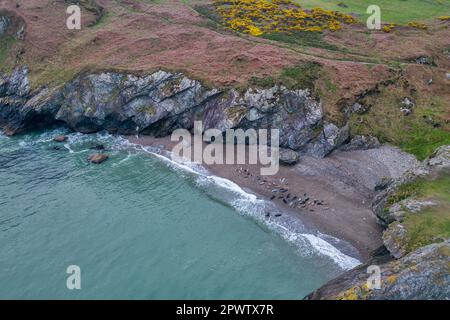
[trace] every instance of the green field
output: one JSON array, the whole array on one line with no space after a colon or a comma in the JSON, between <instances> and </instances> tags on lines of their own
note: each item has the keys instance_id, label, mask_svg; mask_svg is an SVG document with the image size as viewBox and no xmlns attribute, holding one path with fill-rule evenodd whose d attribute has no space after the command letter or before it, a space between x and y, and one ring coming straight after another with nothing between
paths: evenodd
<instances>
[{"instance_id":1,"label":"green field","mask_svg":"<svg viewBox=\"0 0 450 320\"><path fill-rule=\"evenodd\" d=\"M325 9L357 14L359 19L363 21L369 16L366 12L368 6L373 4L378 5L381 9L381 18L384 23L393 23L406 24L412 21L429 21L436 17L450 15L450 0L293 0L305 8L321 7ZM347 8L337 5L340 3L346 4Z\"/></svg>"}]
</instances>

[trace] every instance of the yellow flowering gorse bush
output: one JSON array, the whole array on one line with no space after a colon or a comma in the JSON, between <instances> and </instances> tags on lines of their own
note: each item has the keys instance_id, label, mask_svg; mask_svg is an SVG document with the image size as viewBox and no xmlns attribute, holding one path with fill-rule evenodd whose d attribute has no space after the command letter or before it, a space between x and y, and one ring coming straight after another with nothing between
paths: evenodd
<instances>
[{"instance_id":1,"label":"yellow flowering gorse bush","mask_svg":"<svg viewBox=\"0 0 450 320\"><path fill-rule=\"evenodd\" d=\"M254 36L259 36L265 33L288 33L294 31L303 31L320 32L324 30L336 31L341 29L343 24L353 24L357 22L353 16L335 11L331 11L320 8L314 8L309 11L304 10L297 4L289 0L215 0L214 3L216 10L223 20L224 24L231 29L250 34Z\"/></svg>"}]
</instances>

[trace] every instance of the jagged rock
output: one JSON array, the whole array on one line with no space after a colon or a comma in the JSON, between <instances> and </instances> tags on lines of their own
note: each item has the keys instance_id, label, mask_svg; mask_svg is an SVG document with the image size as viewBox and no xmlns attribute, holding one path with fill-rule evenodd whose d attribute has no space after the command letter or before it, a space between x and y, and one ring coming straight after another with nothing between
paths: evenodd
<instances>
[{"instance_id":1,"label":"jagged rock","mask_svg":"<svg viewBox=\"0 0 450 320\"><path fill-rule=\"evenodd\" d=\"M60 135L53 138L55 139L52 139L56 142L65 142L67 139L67 137L63 135Z\"/></svg>"},{"instance_id":2,"label":"jagged rock","mask_svg":"<svg viewBox=\"0 0 450 320\"><path fill-rule=\"evenodd\" d=\"M189 79L182 75L160 71L144 77L114 73L93 74L76 78L65 86L63 90L64 100L56 116L57 120L64 121L72 129L85 133L95 132L104 129L114 133L125 134L135 134L136 132L151 133L161 136L169 134L175 129L180 128L192 129L193 123L193 117L195 109L203 104L210 98L217 94L217 90L207 90L197 81Z\"/></svg>"},{"instance_id":3,"label":"jagged rock","mask_svg":"<svg viewBox=\"0 0 450 320\"><path fill-rule=\"evenodd\" d=\"M245 105L239 93L236 90L232 89L223 94L219 99L212 99L207 102L202 116L203 125L205 130L214 128L224 132L228 129L236 128L249 111Z\"/></svg>"},{"instance_id":4,"label":"jagged rock","mask_svg":"<svg viewBox=\"0 0 450 320\"><path fill-rule=\"evenodd\" d=\"M436 205L436 203L432 201L428 200L420 200L409 198L401 201L392 205L389 209L389 213L393 218L394 220L402 222L404 218L407 213L416 213L420 211L424 208Z\"/></svg>"},{"instance_id":5,"label":"jagged rock","mask_svg":"<svg viewBox=\"0 0 450 320\"><path fill-rule=\"evenodd\" d=\"M289 166L292 165L296 164L299 160L299 156L298 153L290 149L280 148L279 151L279 160L280 164Z\"/></svg>"},{"instance_id":6,"label":"jagged rock","mask_svg":"<svg viewBox=\"0 0 450 320\"><path fill-rule=\"evenodd\" d=\"M375 185L374 189L375 191L379 191L384 190L393 183L393 179L388 177L384 177Z\"/></svg>"},{"instance_id":7,"label":"jagged rock","mask_svg":"<svg viewBox=\"0 0 450 320\"><path fill-rule=\"evenodd\" d=\"M366 136L356 135L351 139L349 143L343 145L340 149L340 150L347 151L362 150L366 150L380 147L381 145L380 143L376 137Z\"/></svg>"},{"instance_id":8,"label":"jagged rock","mask_svg":"<svg viewBox=\"0 0 450 320\"><path fill-rule=\"evenodd\" d=\"M341 146L349 137L349 129L348 125L341 128L339 128L335 125L331 123L324 125L323 130L316 141L310 145L307 151L308 154L316 157L321 158L325 156L331 152L335 149Z\"/></svg>"},{"instance_id":9,"label":"jagged rock","mask_svg":"<svg viewBox=\"0 0 450 320\"><path fill-rule=\"evenodd\" d=\"M59 102L54 99L54 95L58 90L53 90L43 89L33 96L30 95L30 89L28 77L28 68L24 67L20 68L16 68L10 76L0 75L0 126L4 129L6 134L11 135L27 129L31 129L43 127L54 121L54 113L51 109L58 106Z\"/></svg>"},{"instance_id":10,"label":"jagged rock","mask_svg":"<svg viewBox=\"0 0 450 320\"><path fill-rule=\"evenodd\" d=\"M400 258L406 254L407 246L407 231L405 227L400 223L396 222L389 225L388 229L383 232L383 242L385 246L392 255L396 258Z\"/></svg>"},{"instance_id":11,"label":"jagged rock","mask_svg":"<svg viewBox=\"0 0 450 320\"><path fill-rule=\"evenodd\" d=\"M309 295L304 299L355 299L375 300L386 299L390 300L427 299L450 299L450 274L449 270L450 258L450 240L441 243L433 244L421 248L397 260L390 260L385 253L363 265L346 272L337 278L331 281ZM380 289L369 289L367 281L371 275L367 272L369 265L379 265L381 273L381 284Z\"/></svg>"},{"instance_id":12,"label":"jagged rock","mask_svg":"<svg viewBox=\"0 0 450 320\"><path fill-rule=\"evenodd\" d=\"M401 185L407 183L411 182L418 178L427 176L430 172L429 168L423 164L419 163L416 167L412 169L405 172L405 173L388 185L388 187L379 191L378 192L373 199L372 204L372 210L376 216L379 223L383 226L387 226L391 223L397 220L397 216L393 215L387 206L387 201L391 195L392 197Z\"/></svg>"},{"instance_id":13,"label":"jagged rock","mask_svg":"<svg viewBox=\"0 0 450 320\"><path fill-rule=\"evenodd\" d=\"M348 126L340 129L333 124L327 124L322 128L322 105L310 97L310 90L291 90L277 85L268 89L249 89L242 94L234 90L223 92L216 89L209 89L181 74L159 71L149 75L140 76L110 72L95 74L82 74L63 86L55 88L43 88L30 92L28 81L28 68L17 68L11 75L1 75L0 80L0 127L8 134L13 134L40 126L47 126L56 122L66 123L73 130L85 133L89 133L106 130L112 133L127 134L151 134L157 136L166 136L178 128L192 130L194 120L203 120L204 129L215 128L223 132L229 129L279 129L280 147L287 148L297 151L307 150L309 145L314 144L311 153L319 157L325 156L342 143L348 136Z\"/></svg>"},{"instance_id":14,"label":"jagged rock","mask_svg":"<svg viewBox=\"0 0 450 320\"><path fill-rule=\"evenodd\" d=\"M443 169L450 168L450 145L445 145L440 147L426 160L425 161L426 165L427 165L433 169Z\"/></svg>"},{"instance_id":15,"label":"jagged rock","mask_svg":"<svg viewBox=\"0 0 450 320\"><path fill-rule=\"evenodd\" d=\"M0 15L0 36L2 36L7 30L10 24L10 18L8 16Z\"/></svg>"},{"instance_id":16,"label":"jagged rock","mask_svg":"<svg viewBox=\"0 0 450 320\"><path fill-rule=\"evenodd\" d=\"M367 107L359 103L356 103L352 105L351 110L353 112L358 114L362 114L366 112L368 109Z\"/></svg>"},{"instance_id":17,"label":"jagged rock","mask_svg":"<svg viewBox=\"0 0 450 320\"><path fill-rule=\"evenodd\" d=\"M0 126L10 135L31 129L42 128L47 126L56 122L55 117L61 103L62 97L61 92L57 89L48 90L46 87L31 97L28 96L28 80L24 80L16 86L18 90L14 94L8 95L0 96ZM12 85L9 82L7 90L11 90ZM1 92L1 83L0 90Z\"/></svg>"},{"instance_id":18,"label":"jagged rock","mask_svg":"<svg viewBox=\"0 0 450 320\"><path fill-rule=\"evenodd\" d=\"M25 35L25 25L21 25L18 29L16 33L16 38L19 40L23 40Z\"/></svg>"},{"instance_id":19,"label":"jagged rock","mask_svg":"<svg viewBox=\"0 0 450 320\"><path fill-rule=\"evenodd\" d=\"M108 155L99 153L95 153L97 154L90 155L88 158L88 161L95 164L99 164L107 160L109 157Z\"/></svg>"},{"instance_id":20,"label":"jagged rock","mask_svg":"<svg viewBox=\"0 0 450 320\"><path fill-rule=\"evenodd\" d=\"M406 97L402 100L401 104L404 108L411 109L414 105L413 101L410 98Z\"/></svg>"},{"instance_id":21,"label":"jagged rock","mask_svg":"<svg viewBox=\"0 0 450 320\"><path fill-rule=\"evenodd\" d=\"M412 61L418 64L425 65L434 65L434 61L433 57L429 56L419 56L419 57L412 59Z\"/></svg>"},{"instance_id":22,"label":"jagged rock","mask_svg":"<svg viewBox=\"0 0 450 320\"><path fill-rule=\"evenodd\" d=\"M450 80L450 73L447 72L446 75L446 80Z\"/></svg>"},{"instance_id":23,"label":"jagged rock","mask_svg":"<svg viewBox=\"0 0 450 320\"><path fill-rule=\"evenodd\" d=\"M321 104L312 99L308 90L289 90L282 86L275 86L270 89L248 89L243 98L243 103L247 108L246 116L242 120L238 127L245 129L279 129L280 146L294 150L299 150L303 148L315 138L315 129L321 125L322 117L322 109Z\"/></svg>"},{"instance_id":24,"label":"jagged rock","mask_svg":"<svg viewBox=\"0 0 450 320\"><path fill-rule=\"evenodd\" d=\"M2 75L0 77L0 95L3 97L19 97L24 98L28 97L30 90L29 82L28 77L28 67L19 67L14 70L10 76Z\"/></svg>"},{"instance_id":25,"label":"jagged rock","mask_svg":"<svg viewBox=\"0 0 450 320\"><path fill-rule=\"evenodd\" d=\"M410 114L411 114L414 104L410 98L406 97L402 100L401 105L402 106L400 109L401 112L406 116Z\"/></svg>"}]
</instances>

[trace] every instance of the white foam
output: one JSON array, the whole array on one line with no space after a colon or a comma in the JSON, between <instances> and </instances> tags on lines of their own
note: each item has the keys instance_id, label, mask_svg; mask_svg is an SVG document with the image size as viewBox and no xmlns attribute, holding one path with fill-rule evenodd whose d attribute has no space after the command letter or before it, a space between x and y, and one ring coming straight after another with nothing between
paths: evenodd
<instances>
[{"instance_id":1,"label":"white foam","mask_svg":"<svg viewBox=\"0 0 450 320\"><path fill-rule=\"evenodd\" d=\"M299 225L298 219L289 221L278 219L280 221L265 218L265 210L271 203L261 199L258 199L256 195L246 192L237 184L227 179L209 174L204 168L195 163L187 161L183 162L174 161L168 157L153 151L148 147L140 146L142 150L156 157L177 170L183 170L198 177L196 181L200 186L207 187L213 185L226 190L238 197L230 202L231 206L236 209L239 213L250 216L265 225L271 230L281 235L287 241L295 245L299 248L299 252L304 255L318 254L329 258L341 268L345 270L350 269L360 264L360 261L341 252L335 247L320 237L310 233L299 232L298 230L304 231L303 225Z\"/></svg>"},{"instance_id":2,"label":"white foam","mask_svg":"<svg viewBox=\"0 0 450 320\"><path fill-rule=\"evenodd\" d=\"M283 214L283 219L275 218L271 217L267 218L264 213L268 210L276 212L276 207L271 202L260 199L255 195L247 192L238 185L230 180L220 177L212 175L200 164L188 161L181 162L172 160L169 152L165 155L160 154L157 149L133 143L122 137L117 137L103 133L99 133L94 136L94 140L108 142L113 141L113 148L119 150L132 149L150 154L162 161L172 169L188 174L194 177L196 182L200 187L209 192L217 188L228 192L219 191L214 196L229 203L236 211L251 218L264 225L290 243L294 244L301 255L312 255L316 254L327 257L343 269L349 269L361 263L356 259L344 254L335 247L323 239L316 235L307 232L299 220L295 218L289 218ZM92 135L86 135L78 133L68 134L68 143L64 145L71 153L81 153L89 150L84 150L76 152L70 146L85 142L92 139ZM121 160L118 165L127 161L132 157L130 152L127 157ZM48 140L48 137L42 137L42 140Z\"/></svg>"},{"instance_id":3,"label":"white foam","mask_svg":"<svg viewBox=\"0 0 450 320\"><path fill-rule=\"evenodd\" d=\"M117 166L122 164L126 162L131 159L132 155L129 151L128 154L125 158L121 160L117 163L113 164L113 166Z\"/></svg>"},{"instance_id":4,"label":"white foam","mask_svg":"<svg viewBox=\"0 0 450 320\"><path fill-rule=\"evenodd\" d=\"M314 248L324 255L328 256L334 260L341 268L347 270L355 267L361 263L360 261L356 259L346 255L341 252L336 248L329 243L322 239L312 234L302 234L302 236L308 240Z\"/></svg>"}]
</instances>

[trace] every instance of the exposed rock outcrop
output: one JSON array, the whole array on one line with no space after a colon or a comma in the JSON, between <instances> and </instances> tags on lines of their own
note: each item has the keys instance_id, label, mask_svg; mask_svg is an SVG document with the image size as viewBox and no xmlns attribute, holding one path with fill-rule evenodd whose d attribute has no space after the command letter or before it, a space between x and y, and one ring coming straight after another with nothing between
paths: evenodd
<instances>
[{"instance_id":1,"label":"exposed rock outcrop","mask_svg":"<svg viewBox=\"0 0 450 320\"><path fill-rule=\"evenodd\" d=\"M380 147L381 145L377 138L376 137L366 136L357 135L352 138L348 144L344 144L340 150L345 151L364 150L376 148Z\"/></svg>"},{"instance_id":2,"label":"exposed rock outcrop","mask_svg":"<svg viewBox=\"0 0 450 320\"><path fill-rule=\"evenodd\" d=\"M449 169L450 167L450 145L445 145L438 148L425 162L427 166L432 168L436 170Z\"/></svg>"},{"instance_id":3,"label":"exposed rock outcrop","mask_svg":"<svg viewBox=\"0 0 450 320\"><path fill-rule=\"evenodd\" d=\"M299 160L299 156L298 153L292 150L288 149L280 148L279 154L279 158L280 164L289 166L292 165L296 164Z\"/></svg>"},{"instance_id":4,"label":"exposed rock outcrop","mask_svg":"<svg viewBox=\"0 0 450 320\"><path fill-rule=\"evenodd\" d=\"M449 167L449 146L442 146L436 150L430 158L423 161L395 179L384 178L374 187L378 193L374 201L373 209L380 223L386 227L382 237L384 245L368 262L345 273L307 296L307 299L412 299L450 299L450 240L445 237L437 236L431 239L434 243L419 248L412 252L417 246L411 244L411 236L409 227L405 219L407 215L420 215L422 210L427 207L440 205L433 199L421 199L407 198L387 206L387 200L390 196L395 195L400 185L413 181L418 178L436 177ZM367 281L372 278L368 267L380 268L381 276L380 289L373 288Z\"/></svg>"},{"instance_id":5,"label":"exposed rock outcrop","mask_svg":"<svg viewBox=\"0 0 450 320\"><path fill-rule=\"evenodd\" d=\"M8 16L4 15L0 15L0 36L1 36L6 33L7 30L10 24L10 18Z\"/></svg>"},{"instance_id":6,"label":"exposed rock outcrop","mask_svg":"<svg viewBox=\"0 0 450 320\"><path fill-rule=\"evenodd\" d=\"M106 154L100 153L95 153L97 154L93 154L88 157L88 161L95 164L100 164L107 160L110 157Z\"/></svg>"},{"instance_id":7,"label":"exposed rock outcrop","mask_svg":"<svg viewBox=\"0 0 450 320\"><path fill-rule=\"evenodd\" d=\"M388 229L383 232L383 242L388 251L397 259L402 257L406 254L407 250L407 231L403 224L396 222L389 225Z\"/></svg>"},{"instance_id":8,"label":"exposed rock outcrop","mask_svg":"<svg viewBox=\"0 0 450 320\"><path fill-rule=\"evenodd\" d=\"M450 241L434 244L432 244L421 248L397 260L391 260L386 252L376 257L367 263L349 271L326 284L306 297L305 299L346 299L355 300L360 299L369 300L392 299L390 300L418 299L450 299ZM368 271L369 265L377 265L380 269L380 289L369 288L367 281L371 275Z\"/></svg>"},{"instance_id":9,"label":"exposed rock outcrop","mask_svg":"<svg viewBox=\"0 0 450 320\"><path fill-rule=\"evenodd\" d=\"M233 89L229 90L208 89L196 80L189 79L182 74L159 71L149 75L141 76L110 72L95 74L82 74L63 86L56 88L43 88L39 90L31 91L28 79L28 68L18 68L10 75L1 75L0 80L0 127L9 135L58 122L64 123L72 129L84 133L90 133L106 130L111 133L126 134L149 134L157 136L165 136L180 128L192 130L194 121L202 119L204 129L215 128L223 131L233 128L250 129L279 129L280 147L319 157L324 157L345 142L349 136L348 125L341 128L332 123L324 123L321 104L312 98L308 90L291 90L277 85L268 89L250 88L242 94Z\"/></svg>"},{"instance_id":10,"label":"exposed rock outcrop","mask_svg":"<svg viewBox=\"0 0 450 320\"><path fill-rule=\"evenodd\" d=\"M404 173L401 177L390 183L384 188L380 188L378 193L374 198L372 205L372 209L380 222L384 227L395 221L399 221L401 222L406 210L413 213L422 209L423 207L433 205L433 203L426 201L419 201L415 199L406 199L388 208L385 206L389 197L395 194L395 193L401 185L405 184L432 174L437 175L441 170L450 170L450 146L445 145L436 149L436 151L428 158L423 161L416 167Z\"/></svg>"}]
</instances>

